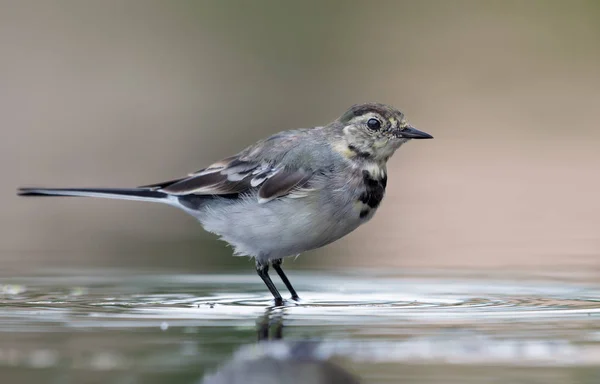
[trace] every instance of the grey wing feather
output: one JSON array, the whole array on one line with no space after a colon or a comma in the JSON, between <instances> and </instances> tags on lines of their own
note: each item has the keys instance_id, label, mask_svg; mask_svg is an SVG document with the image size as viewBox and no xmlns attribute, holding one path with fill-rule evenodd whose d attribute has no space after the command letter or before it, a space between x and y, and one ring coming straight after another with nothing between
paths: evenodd
<instances>
[{"instance_id":1,"label":"grey wing feather","mask_svg":"<svg viewBox=\"0 0 600 384\"><path fill-rule=\"evenodd\" d=\"M260 203L265 203L278 197L284 196L296 189L304 187L308 181L312 178L313 173L301 169L293 171L284 170L271 177L263 183L259 190L258 197Z\"/></svg>"},{"instance_id":2,"label":"grey wing feather","mask_svg":"<svg viewBox=\"0 0 600 384\"><path fill-rule=\"evenodd\" d=\"M175 195L197 194L200 195L218 195L242 193L258 185L255 180L258 178L264 182L275 170L267 163L263 163L245 162L238 159L233 159L227 164L220 167L211 166L208 168L197 173L168 185L162 186L159 190L163 192Z\"/></svg>"},{"instance_id":3,"label":"grey wing feather","mask_svg":"<svg viewBox=\"0 0 600 384\"><path fill-rule=\"evenodd\" d=\"M302 154L300 161L294 161L293 150L297 148L299 135L306 131L289 131L275 135L248 148L238 154L215 163L184 178L145 187L174 195L217 195L236 194L258 190L259 202L264 203L293 192L306 185L313 175L313 171L306 164L306 153Z\"/></svg>"}]
</instances>

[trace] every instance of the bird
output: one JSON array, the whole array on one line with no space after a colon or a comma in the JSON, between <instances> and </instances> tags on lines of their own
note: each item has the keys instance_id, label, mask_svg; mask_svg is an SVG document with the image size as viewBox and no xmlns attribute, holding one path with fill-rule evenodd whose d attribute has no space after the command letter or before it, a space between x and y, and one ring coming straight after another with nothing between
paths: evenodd
<instances>
[{"instance_id":1,"label":"bird","mask_svg":"<svg viewBox=\"0 0 600 384\"><path fill-rule=\"evenodd\" d=\"M409 124L403 113L391 106L379 103L363 103L352 106L336 119L324 126L289 130L276 133L249 146L240 152L183 177L164 182L132 188L19 188L17 194L23 196L73 196L107 198L164 203L178 208L196 218L206 231L213 233L233 247L234 255L254 258L257 273L272 295L276 306L283 306L284 300L269 275L269 266L275 270L295 301L299 300L299 296L282 269L283 259L325 246L345 236L372 218L384 197L387 183L387 162L397 149L412 139L433 139L431 135L415 128Z\"/></svg>"}]
</instances>

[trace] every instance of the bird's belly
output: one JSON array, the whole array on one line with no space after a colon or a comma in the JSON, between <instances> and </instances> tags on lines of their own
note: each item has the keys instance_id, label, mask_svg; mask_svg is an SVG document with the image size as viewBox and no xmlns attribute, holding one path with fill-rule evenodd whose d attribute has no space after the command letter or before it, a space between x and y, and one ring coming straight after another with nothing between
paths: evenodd
<instances>
[{"instance_id":1,"label":"bird's belly","mask_svg":"<svg viewBox=\"0 0 600 384\"><path fill-rule=\"evenodd\" d=\"M368 218L360 215L361 209L353 202L323 203L320 198L280 199L260 205L255 199L249 198L241 202L217 201L206 208L198 217L206 230L216 234L234 247L236 255L254 256L262 260L269 260L291 256L326 245L346 235L370 218L374 210L370 212Z\"/></svg>"}]
</instances>

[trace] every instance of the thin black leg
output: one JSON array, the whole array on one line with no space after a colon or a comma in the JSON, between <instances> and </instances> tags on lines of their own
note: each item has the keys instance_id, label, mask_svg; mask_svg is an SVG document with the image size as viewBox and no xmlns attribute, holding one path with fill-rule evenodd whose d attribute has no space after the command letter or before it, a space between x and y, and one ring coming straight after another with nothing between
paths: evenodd
<instances>
[{"instance_id":1,"label":"thin black leg","mask_svg":"<svg viewBox=\"0 0 600 384\"><path fill-rule=\"evenodd\" d=\"M281 267L282 261L282 259L276 259L272 261L272 265L291 294L293 300L299 300L299 297L297 293L291 284L289 280L283 271Z\"/></svg>"},{"instance_id":2,"label":"thin black leg","mask_svg":"<svg viewBox=\"0 0 600 384\"><path fill-rule=\"evenodd\" d=\"M261 278L267 287L274 297L275 302L275 306L282 306L283 302L282 298L274 284L268 274L268 270L269 268L268 264L262 265L257 263L256 268L257 273Z\"/></svg>"}]
</instances>

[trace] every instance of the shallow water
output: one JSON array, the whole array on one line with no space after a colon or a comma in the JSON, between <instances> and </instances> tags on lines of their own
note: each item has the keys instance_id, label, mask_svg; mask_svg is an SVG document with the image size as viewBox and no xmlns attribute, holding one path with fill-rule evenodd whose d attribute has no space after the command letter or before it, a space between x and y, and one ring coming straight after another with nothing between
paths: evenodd
<instances>
[{"instance_id":1,"label":"shallow water","mask_svg":"<svg viewBox=\"0 0 600 384\"><path fill-rule=\"evenodd\" d=\"M307 359L319 363L329 361L368 383L600 383L600 285L592 274L525 275L516 273L493 275L423 271L411 273L348 271L328 274L290 270L289 275L303 299L299 302L287 302L284 308L270 308L272 300L257 276L251 273L201 275L153 274L128 274L121 271L89 271L84 270L0 279L0 382L93 383L200 383L203 376L229 370L242 360L273 378L269 365L255 362L266 356L296 364ZM300 382L311 382L309 376L294 371L293 378ZM258 336L265 338L268 332L274 341L256 343ZM248 375L243 382L255 382Z\"/></svg>"}]
</instances>

